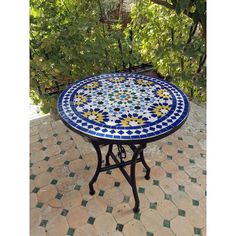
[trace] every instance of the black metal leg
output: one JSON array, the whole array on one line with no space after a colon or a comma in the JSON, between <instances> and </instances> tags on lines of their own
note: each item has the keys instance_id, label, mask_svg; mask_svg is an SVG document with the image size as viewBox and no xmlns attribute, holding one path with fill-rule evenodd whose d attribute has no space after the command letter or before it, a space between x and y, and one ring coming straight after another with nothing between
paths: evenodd
<instances>
[{"instance_id":1,"label":"black metal leg","mask_svg":"<svg viewBox=\"0 0 236 236\"><path fill-rule=\"evenodd\" d=\"M108 151L106 155L106 160L105 165L108 166L110 165L109 158L110 154L112 151L113 145L111 144L110 143Z\"/></svg>"},{"instance_id":2,"label":"black metal leg","mask_svg":"<svg viewBox=\"0 0 236 236\"><path fill-rule=\"evenodd\" d=\"M130 178L131 176L131 185L135 201L135 207L133 209L134 212L139 212L139 199L137 190L136 183L135 168L137 159L140 152L144 147L145 149L145 145L141 145L137 148L133 149L134 152L131 163Z\"/></svg>"},{"instance_id":3,"label":"black metal leg","mask_svg":"<svg viewBox=\"0 0 236 236\"><path fill-rule=\"evenodd\" d=\"M97 179L101 169L102 163L102 156L100 148L98 143L94 142L92 142L93 145L97 153L98 161L96 171L93 177L89 183L90 195L94 195L95 193L94 186L93 188L94 181L95 183Z\"/></svg>"},{"instance_id":4,"label":"black metal leg","mask_svg":"<svg viewBox=\"0 0 236 236\"><path fill-rule=\"evenodd\" d=\"M144 158L143 149L140 153L140 157L143 165L146 169L146 172L145 179L149 180L150 178L150 170L151 170L149 166L147 164Z\"/></svg>"}]
</instances>

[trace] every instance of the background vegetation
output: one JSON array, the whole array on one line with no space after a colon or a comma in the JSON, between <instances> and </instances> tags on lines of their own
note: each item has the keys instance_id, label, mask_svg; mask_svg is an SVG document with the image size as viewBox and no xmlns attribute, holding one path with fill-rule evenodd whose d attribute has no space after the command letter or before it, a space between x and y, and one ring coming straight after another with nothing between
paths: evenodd
<instances>
[{"instance_id":1,"label":"background vegetation","mask_svg":"<svg viewBox=\"0 0 236 236\"><path fill-rule=\"evenodd\" d=\"M151 62L155 69L159 72L168 80L176 84L186 92L188 96L198 102L204 102L206 98L205 88L206 84L205 64L206 56L205 44L206 40L206 0L172 0L168 1L156 0L151 1L147 0L132 1L118 0L31 0L30 21L30 95L35 103L42 103L42 110L46 113L56 106L58 91L70 83L83 77L106 72L113 72L144 63Z\"/></svg>"}]
</instances>

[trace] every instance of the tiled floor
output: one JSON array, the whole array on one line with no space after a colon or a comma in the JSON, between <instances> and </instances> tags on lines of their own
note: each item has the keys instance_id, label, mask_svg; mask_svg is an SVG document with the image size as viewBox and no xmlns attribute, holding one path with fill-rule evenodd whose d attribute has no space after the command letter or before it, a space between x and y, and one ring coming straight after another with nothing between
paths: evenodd
<instances>
[{"instance_id":1,"label":"tiled floor","mask_svg":"<svg viewBox=\"0 0 236 236\"><path fill-rule=\"evenodd\" d=\"M153 235L162 236L189 236L206 235L206 166L205 143L206 139L205 118L205 108L196 105L191 102L191 111L188 121L180 130L162 140L149 144L145 154L146 160L151 168L151 180L144 180L144 168L141 163L137 163L137 180L141 209L140 213L134 214L132 210L134 201L131 189L122 174L117 170L101 173L95 185L96 195L90 196L88 192L88 183L96 169L96 156L91 144L87 143L79 136L70 131L59 121L54 121L48 116L30 121L30 130L31 139L30 148L30 207L31 219L30 226L31 236L62 236L66 235L83 236L102 235L149 236ZM106 153L107 147L102 147L102 152Z\"/></svg>"}]
</instances>

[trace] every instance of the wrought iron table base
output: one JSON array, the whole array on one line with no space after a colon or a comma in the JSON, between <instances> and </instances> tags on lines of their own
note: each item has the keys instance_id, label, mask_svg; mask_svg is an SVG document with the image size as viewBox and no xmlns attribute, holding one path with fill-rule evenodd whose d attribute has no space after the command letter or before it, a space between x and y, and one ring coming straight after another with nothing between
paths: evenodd
<instances>
[{"instance_id":1,"label":"wrought iron table base","mask_svg":"<svg viewBox=\"0 0 236 236\"><path fill-rule=\"evenodd\" d=\"M112 150L113 148L113 144L109 144L108 152L107 153L105 159L105 165L106 166L102 167L102 155L100 147L100 143L92 141L92 143L95 149L97 154L98 160L96 171L93 177L89 183L90 195L94 195L95 191L93 185L96 181L100 172L102 172L117 168L119 168L122 173L130 185L131 185L135 201L135 205L133 209L134 213L139 211L139 199L136 184L135 171L136 163L138 162L142 162L143 166L145 167L146 171L145 179L150 179L150 168L147 164L144 158L143 150L146 148L146 143L137 145L131 144L128 145L131 149L133 152L132 159L128 161L123 161L126 157L126 153L124 148L122 145L118 144L118 155L117 153L118 158L116 156L113 152ZM128 165L130 165L130 175L128 174L124 168L124 167ZM115 163L111 165L109 161L110 156L112 158ZM118 160L119 157L120 160Z\"/></svg>"}]
</instances>

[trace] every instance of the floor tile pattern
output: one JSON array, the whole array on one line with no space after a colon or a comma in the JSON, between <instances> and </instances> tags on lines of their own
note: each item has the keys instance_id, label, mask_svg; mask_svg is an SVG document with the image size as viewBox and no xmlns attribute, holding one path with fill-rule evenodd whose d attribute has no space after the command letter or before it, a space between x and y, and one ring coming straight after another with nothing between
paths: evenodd
<instances>
[{"instance_id":1,"label":"floor tile pattern","mask_svg":"<svg viewBox=\"0 0 236 236\"><path fill-rule=\"evenodd\" d=\"M88 183L96 169L96 155L90 144L74 133L66 128L61 121L54 121L48 116L30 121L30 174L29 178L30 184L30 236L65 236L92 235L159 236L206 236L206 152L205 141L206 137L205 112L204 108L191 103L191 110L189 118L182 128L170 136L156 142L150 143L145 151L145 158L151 169L151 180L144 180L145 170L141 164L137 163L137 185L140 201L140 213L133 214L134 200L130 186L118 169L101 173L95 185L96 194L92 196L89 195ZM102 152L106 154L107 146L102 147ZM131 151L127 150L129 159Z\"/></svg>"}]
</instances>

